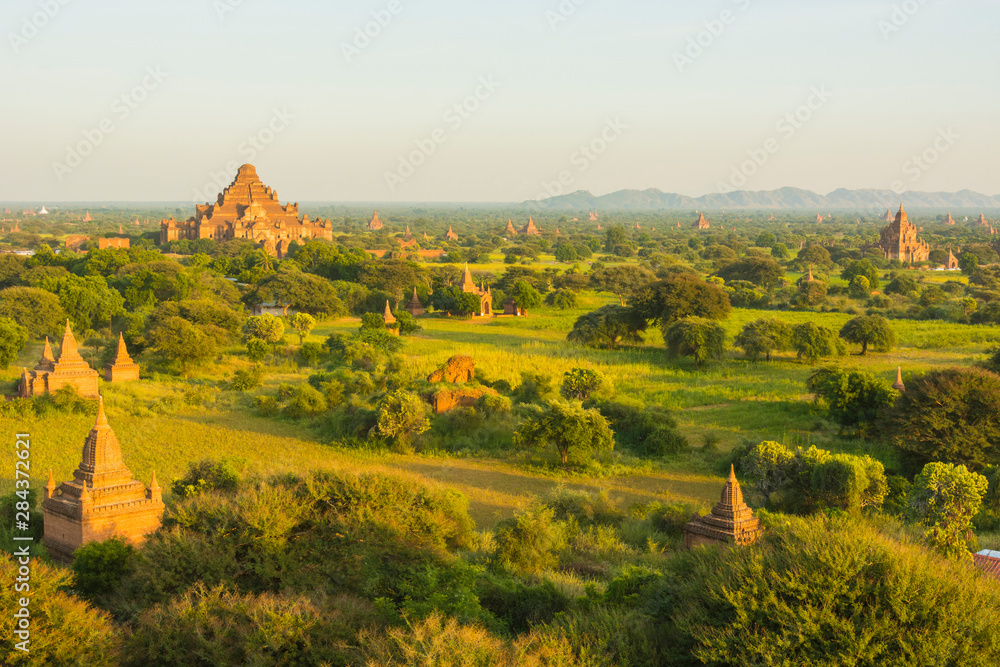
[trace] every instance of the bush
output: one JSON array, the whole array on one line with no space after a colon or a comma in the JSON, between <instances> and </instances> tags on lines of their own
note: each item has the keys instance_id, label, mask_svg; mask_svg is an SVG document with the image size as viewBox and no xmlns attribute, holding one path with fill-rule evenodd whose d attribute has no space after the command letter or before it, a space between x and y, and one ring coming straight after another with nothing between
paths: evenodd
<instances>
[{"instance_id":1,"label":"bush","mask_svg":"<svg viewBox=\"0 0 1000 667\"><path fill-rule=\"evenodd\" d=\"M318 364L321 359L325 356L326 352L321 344L313 342L308 342L301 345L298 351L298 355L303 365L308 366L314 366Z\"/></svg>"},{"instance_id":2,"label":"bush","mask_svg":"<svg viewBox=\"0 0 1000 667\"><path fill-rule=\"evenodd\" d=\"M549 293L545 298L545 304L563 310L576 308L578 306L576 293L568 289L558 289Z\"/></svg>"},{"instance_id":3,"label":"bush","mask_svg":"<svg viewBox=\"0 0 1000 667\"><path fill-rule=\"evenodd\" d=\"M119 536L102 542L91 542L75 551L72 566L74 587L84 598L93 601L111 592L123 577L132 570L135 548Z\"/></svg>"},{"instance_id":4,"label":"bush","mask_svg":"<svg viewBox=\"0 0 1000 667\"><path fill-rule=\"evenodd\" d=\"M329 408L325 395L308 384L300 384L294 388L290 395L288 404L284 408L284 413L291 418L297 419L316 416L324 412Z\"/></svg>"},{"instance_id":5,"label":"bush","mask_svg":"<svg viewBox=\"0 0 1000 667\"><path fill-rule=\"evenodd\" d=\"M173 480L171 484L171 491L179 499L190 498L209 491L220 491L231 493L237 490L242 481L245 462L241 459L226 458L220 460L206 459L189 464L187 472L183 477Z\"/></svg>"},{"instance_id":6,"label":"bush","mask_svg":"<svg viewBox=\"0 0 1000 667\"><path fill-rule=\"evenodd\" d=\"M807 382L808 390L824 400L828 406L831 418L841 426L841 430L847 427L857 427L862 436L867 428L875 425L885 411L891 408L899 394L888 382L864 371L836 369L821 369L810 376Z\"/></svg>"},{"instance_id":7,"label":"bush","mask_svg":"<svg viewBox=\"0 0 1000 667\"><path fill-rule=\"evenodd\" d=\"M518 634L529 631L534 626L550 622L557 613L565 612L570 607L570 599L549 581L544 581L536 586L527 586L519 581L508 579L483 578L477 588L477 593L481 606L502 622L508 631Z\"/></svg>"},{"instance_id":8,"label":"bush","mask_svg":"<svg viewBox=\"0 0 1000 667\"><path fill-rule=\"evenodd\" d=\"M645 406L638 402L620 401L613 402L601 402L594 404L608 421L615 435L616 444L641 456L658 457L679 453L688 449L689 444L679 431L676 420L671 413L656 405Z\"/></svg>"},{"instance_id":9,"label":"bush","mask_svg":"<svg viewBox=\"0 0 1000 667\"><path fill-rule=\"evenodd\" d=\"M263 381L263 377L259 368L252 369L237 369L230 380L222 382L224 388L235 391L244 392L261 386Z\"/></svg>"},{"instance_id":10,"label":"bush","mask_svg":"<svg viewBox=\"0 0 1000 667\"><path fill-rule=\"evenodd\" d=\"M602 376L594 370L582 368L575 368L565 373L561 386L560 393L564 398L583 401L588 399L591 395L600 388L604 380Z\"/></svg>"},{"instance_id":11,"label":"bush","mask_svg":"<svg viewBox=\"0 0 1000 667\"><path fill-rule=\"evenodd\" d=\"M372 430L372 435L381 437L392 443L398 451L410 451L412 438L430 429L429 421L426 416L427 408L421 399L415 395L402 390L398 390L385 396L379 403L377 409L378 415L376 425Z\"/></svg>"},{"instance_id":12,"label":"bush","mask_svg":"<svg viewBox=\"0 0 1000 667\"><path fill-rule=\"evenodd\" d=\"M672 646L670 664L773 664L824 665L841 664L845 655L855 656L851 662L858 665L915 664L986 665L1000 661L1000 648L994 639L1000 634L1000 618L981 610L1000 607L1000 594L993 581L985 579L968 566L948 563L917 545L891 539L860 518L818 516L807 519L792 518L769 525L762 542L753 548L685 551L672 558L662 583L652 591L648 609L653 612Z\"/></svg>"},{"instance_id":13,"label":"bush","mask_svg":"<svg viewBox=\"0 0 1000 667\"><path fill-rule=\"evenodd\" d=\"M494 559L500 565L524 572L537 572L554 567L558 561L558 552L566 548L566 536L565 527L555 520L555 511L550 508L537 508L520 513L515 517L499 522L495 529L495 546Z\"/></svg>"}]
</instances>

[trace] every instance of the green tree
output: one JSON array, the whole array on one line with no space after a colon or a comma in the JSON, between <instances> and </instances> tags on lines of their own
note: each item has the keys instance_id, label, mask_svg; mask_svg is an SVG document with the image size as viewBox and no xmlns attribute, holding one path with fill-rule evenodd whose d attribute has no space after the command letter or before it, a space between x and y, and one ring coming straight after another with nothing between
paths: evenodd
<instances>
[{"instance_id":1,"label":"green tree","mask_svg":"<svg viewBox=\"0 0 1000 667\"><path fill-rule=\"evenodd\" d=\"M669 358L674 359L685 356L690 356L694 358L696 368L701 368L706 361L720 359L724 357L726 335L724 327L712 320L696 317L688 317L663 326L663 335Z\"/></svg>"},{"instance_id":2,"label":"green tree","mask_svg":"<svg viewBox=\"0 0 1000 667\"><path fill-rule=\"evenodd\" d=\"M778 260L785 260L789 258L791 253L787 247L784 243L777 243L771 246L772 257Z\"/></svg>"},{"instance_id":3,"label":"green tree","mask_svg":"<svg viewBox=\"0 0 1000 667\"><path fill-rule=\"evenodd\" d=\"M908 499L909 506L914 515L927 529L924 536L927 543L949 558L970 560L971 556L968 547L972 519L978 512L989 485L986 477L969 471L962 465L933 462L928 464L914 480Z\"/></svg>"},{"instance_id":4,"label":"green tree","mask_svg":"<svg viewBox=\"0 0 1000 667\"><path fill-rule=\"evenodd\" d=\"M41 288L27 287L11 287L0 291L0 316L11 319L27 329L31 338L40 338L47 335L54 336L63 330L66 316L57 296Z\"/></svg>"},{"instance_id":5,"label":"green tree","mask_svg":"<svg viewBox=\"0 0 1000 667\"><path fill-rule=\"evenodd\" d=\"M840 425L842 430L848 427L857 427L863 437L866 428L874 426L885 412L891 407L898 396L898 392L886 381L870 373L858 370L836 369L822 369L812 373L807 382L808 390L824 400L828 407L832 419Z\"/></svg>"},{"instance_id":6,"label":"green tree","mask_svg":"<svg viewBox=\"0 0 1000 667\"><path fill-rule=\"evenodd\" d=\"M763 496L765 505L769 505L772 493L781 489L790 481L796 460L794 453L779 443L771 441L765 441L754 446L741 461L742 470L757 492Z\"/></svg>"},{"instance_id":7,"label":"green tree","mask_svg":"<svg viewBox=\"0 0 1000 667\"><path fill-rule=\"evenodd\" d=\"M285 326L281 318L266 313L261 315L248 318L242 328L243 341L248 341L254 338L276 345L284 340Z\"/></svg>"},{"instance_id":8,"label":"green tree","mask_svg":"<svg viewBox=\"0 0 1000 667\"><path fill-rule=\"evenodd\" d=\"M857 299L866 299L871 295L872 289L870 281L863 275L857 275L851 279L848 290L850 297Z\"/></svg>"},{"instance_id":9,"label":"green tree","mask_svg":"<svg viewBox=\"0 0 1000 667\"><path fill-rule=\"evenodd\" d=\"M590 276L590 285L597 290L609 292L617 296L622 306L628 305L628 301L644 287L655 279L654 274L645 268L631 264L621 264L608 267L597 267L592 270Z\"/></svg>"},{"instance_id":10,"label":"green tree","mask_svg":"<svg viewBox=\"0 0 1000 667\"><path fill-rule=\"evenodd\" d=\"M798 307L807 308L815 307L825 303L828 293L827 285L823 281L815 280L803 280L799 283L797 292L791 299L791 304Z\"/></svg>"},{"instance_id":11,"label":"green tree","mask_svg":"<svg viewBox=\"0 0 1000 667\"><path fill-rule=\"evenodd\" d=\"M676 274L671 277L648 285L635 297L633 304L634 311L645 320L653 321L662 326L686 317L695 317L719 320L727 318L731 311L731 305L723 289L689 274Z\"/></svg>"},{"instance_id":12,"label":"green tree","mask_svg":"<svg viewBox=\"0 0 1000 667\"><path fill-rule=\"evenodd\" d=\"M803 359L810 363L814 363L823 357L842 356L846 353L846 348L833 330L810 322L795 325L792 329L791 338L791 346L797 352L798 358Z\"/></svg>"},{"instance_id":13,"label":"green tree","mask_svg":"<svg viewBox=\"0 0 1000 667\"><path fill-rule=\"evenodd\" d=\"M613 254L618 254L619 249L630 245L629 241L623 226L619 225L614 225L607 230L605 234L605 240L604 247L606 253Z\"/></svg>"},{"instance_id":14,"label":"green tree","mask_svg":"<svg viewBox=\"0 0 1000 667\"><path fill-rule=\"evenodd\" d=\"M575 261L578 257L577 249L572 245L568 243L561 243L555 247L555 260L562 262L570 262Z\"/></svg>"},{"instance_id":15,"label":"green tree","mask_svg":"<svg viewBox=\"0 0 1000 667\"><path fill-rule=\"evenodd\" d=\"M113 591L122 578L132 570L132 562L136 552L135 548L120 537L114 537L105 541L88 543L75 552L72 567L74 578L74 586L86 599L94 601Z\"/></svg>"},{"instance_id":16,"label":"green tree","mask_svg":"<svg viewBox=\"0 0 1000 667\"><path fill-rule=\"evenodd\" d=\"M423 328L412 314L404 310L396 310L393 314L397 321L398 329L401 335L407 335L420 332Z\"/></svg>"},{"instance_id":17,"label":"green tree","mask_svg":"<svg viewBox=\"0 0 1000 667\"><path fill-rule=\"evenodd\" d=\"M347 311L330 282L320 277L283 265L278 272L263 277L244 300L250 305L258 305L266 303L275 303L283 308L286 316L289 308L321 318L342 315Z\"/></svg>"},{"instance_id":18,"label":"green tree","mask_svg":"<svg viewBox=\"0 0 1000 667\"><path fill-rule=\"evenodd\" d=\"M943 461L965 464L975 469L1000 464L1000 376L983 369L973 368L950 368L933 371L907 380L905 390L886 414L882 425L891 442L901 449L915 454L924 461Z\"/></svg>"},{"instance_id":19,"label":"green tree","mask_svg":"<svg viewBox=\"0 0 1000 667\"><path fill-rule=\"evenodd\" d=\"M258 338L252 338L246 341L247 357L253 363L258 364L266 358L270 350L269 345L264 341Z\"/></svg>"},{"instance_id":20,"label":"green tree","mask_svg":"<svg viewBox=\"0 0 1000 667\"><path fill-rule=\"evenodd\" d=\"M539 308L542 304L542 298L540 293L527 280L520 280L515 283L514 288L511 295L518 307L524 311ZM477 301L476 309L478 310L479 305Z\"/></svg>"},{"instance_id":21,"label":"green tree","mask_svg":"<svg viewBox=\"0 0 1000 667\"><path fill-rule=\"evenodd\" d=\"M894 277L887 285L883 291L887 294L895 293L904 296L908 296L918 291L918 284L915 279L909 276L900 274Z\"/></svg>"},{"instance_id":22,"label":"green tree","mask_svg":"<svg viewBox=\"0 0 1000 667\"><path fill-rule=\"evenodd\" d=\"M29 333L27 329L21 326L12 319L4 317L0 317L0 368L5 370L16 360L28 341L29 337Z\"/></svg>"},{"instance_id":23,"label":"green tree","mask_svg":"<svg viewBox=\"0 0 1000 667\"><path fill-rule=\"evenodd\" d=\"M60 278L50 278L42 281L38 286L57 295L63 309L70 318L76 330L95 330L108 326L113 318L124 313L125 299L115 290L111 288L103 277L97 276L81 277L71 275Z\"/></svg>"},{"instance_id":24,"label":"green tree","mask_svg":"<svg viewBox=\"0 0 1000 667\"><path fill-rule=\"evenodd\" d=\"M959 267L964 275L971 275L978 271L979 263L979 259L975 254L968 252L960 254L959 261Z\"/></svg>"},{"instance_id":25,"label":"green tree","mask_svg":"<svg viewBox=\"0 0 1000 667\"><path fill-rule=\"evenodd\" d=\"M785 271L773 258L764 256L749 256L731 263L718 270L716 274L727 282L739 280L751 282L769 290L775 286L784 275Z\"/></svg>"},{"instance_id":26,"label":"green tree","mask_svg":"<svg viewBox=\"0 0 1000 667\"><path fill-rule=\"evenodd\" d=\"M314 317L304 312L298 312L289 319L289 323L294 330L298 333L300 340L300 346L304 341L304 337L308 335L316 325L316 321Z\"/></svg>"},{"instance_id":27,"label":"green tree","mask_svg":"<svg viewBox=\"0 0 1000 667\"><path fill-rule=\"evenodd\" d=\"M840 331L840 337L849 342L862 345L861 356L867 354L869 345L877 352L883 353L892 350L897 340L895 331L890 323L884 316L877 315L855 317L847 322Z\"/></svg>"},{"instance_id":28,"label":"green tree","mask_svg":"<svg viewBox=\"0 0 1000 667\"><path fill-rule=\"evenodd\" d=\"M217 342L213 337L205 333L201 328L178 316L174 316L163 319L153 326L148 335L148 340L153 351L166 360L180 361L182 371L186 376L190 366L204 361L214 356L217 350Z\"/></svg>"},{"instance_id":29,"label":"green tree","mask_svg":"<svg viewBox=\"0 0 1000 667\"><path fill-rule=\"evenodd\" d=\"M386 395L378 404L376 425L372 430L372 435L384 438L393 445L396 450L406 452L412 451L412 438L430 429L430 423L426 416L426 405L417 395L401 390L397 390Z\"/></svg>"},{"instance_id":30,"label":"green tree","mask_svg":"<svg viewBox=\"0 0 1000 667\"><path fill-rule=\"evenodd\" d=\"M563 310L576 308L578 304L576 295L572 290L566 289L557 289L546 295L545 300L546 304Z\"/></svg>"},{"instance_id":31,"label":"green tree","mask_svg":"<svg viewBox=\"0 0 1000 667\"><path fill-rule=\"evenodd\" d=\"M870 290L874 290L879 288L879 271L867 258L850 262L844 269L841 274L842 279L849 283L853 282L858 277L862 277L867 280Z\"/></svg>"},{"instance_id":32,"label":"green tree","mask_svg":"<svg viewBox=\"0 0 1000 667\"><path fill-rule=\"evenodd\" d=\"M735 346L742 349L749 358L755 361L763 356L770 362L772 352L789 349L791 338L791 328L788 324L773 318L761 318L745 325L734 341Z\"/></svg>"},{"instance_id":33,"label":"green tree","mask_svg":"<svg viewBox=\"0 0 1000 667\"><path fill-rule=\"evenodd\" d=\"M621 306L611 304L581 316L575 322L573 328L567 336L568 341L590 347L616 349L620 344L627 343L639 344L643 341L642 333L647 327L646 321L636 316L632 310Z\"/></svg>"},{"instance_id":34,"label":"green tree","mask_svg":"<svg viewBox=\"0 0 1000 667\"><path fill-rule=\"evenodd\" d=\"M551 403L538 415L527 420L515 436L515 441L522 445L535 446L554 445L563 466L571 464L577 465L585 463L593 457L611 451L614 446L613 434L606 420L597 409L585 409L578 403L566 403L557 401Z\"/></svg>"},{"instance_id":35,"label":"green tree","mask_svg":"<svg viewBox=\"0 0 1000 667\"><path fill-rule=\"evenodd\" d=\"M828 271L834 267L834 263L829 252L823 246L816 244L811 244L799 252L792 265L797 271L804 272L811 267L819 269L823 271Z\"/></svg>"},{"instance_id":36,"label":"green tree","mask_svg":"<svg viewBox=\"0 0 1000 667\"><path fill-rule=\"evenodd\" d=\"M604 379L599 373L591 369L575 368L565 373L562 383L560 393L566 399L585 401L602 386Z\"/></svg>"}]
</instances>

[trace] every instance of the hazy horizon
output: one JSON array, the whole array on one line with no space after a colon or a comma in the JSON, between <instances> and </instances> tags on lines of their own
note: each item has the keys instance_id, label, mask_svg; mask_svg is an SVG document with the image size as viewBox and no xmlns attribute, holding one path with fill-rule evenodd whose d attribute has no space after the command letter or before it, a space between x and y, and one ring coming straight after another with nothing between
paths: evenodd
<instances>
[{"instance_id":1,"label":"hazy horizon","mask_svg":"<svg viewBox=\"0 0 1000 667\"><path fill-rule=\"evenodd\" d=\"M758 192L792 186L823 194L845 189L1000 193L993 162L1000 148L991 111L1000 99L995 73L1000 48L991 32L1000 7L984 1L834 2L815 7L787 1L725 0L704 4L576 0L475 4L444 0L381 0L334 7L313 0L286 7L272 0L179 0L170 4L14 0L3 11L0 77L18 103L8 105L0 167L0 200L12 202L189 202L211 200L233 177L237 165L251 161L284 202L520 204L541 194L655 189L698 197L728 188ZM357 37L367 27L374 37Z\"/></svg>"}]
</instances>

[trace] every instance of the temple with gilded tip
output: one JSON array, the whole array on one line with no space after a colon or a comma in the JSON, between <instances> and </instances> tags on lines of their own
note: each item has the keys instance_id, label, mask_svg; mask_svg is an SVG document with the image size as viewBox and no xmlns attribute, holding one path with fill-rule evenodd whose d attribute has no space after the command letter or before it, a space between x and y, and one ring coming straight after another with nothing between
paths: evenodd
<instances>
[{"instance_id":1,"label":"temple with gilded tip","mask_svg":"<svg viewBox=\"0 0 1000 667\"><path fill-rule=\"evenodd\" d=\"M44 543L51 556L63 562L71 561L76 550L91 542L102 541L118 536L133 544L140 544L147 535L160 527L164 508L161 489L153 472L149 488L134 478L123 460L119 441L110 426L104 410L103 399L99 397L96 422L84 442L81 462L73 474L73 479L57 486L51 469L42 507L44 520Z\"/></svg>"},{"instance_id":2,"label":"temple with gilded tip","mask_svg":"<svg viewBox=\"0 0 1000 667\"><path fill-rule=\"evenodd\" d=\"M197 205L194 217L182 222L173 219L161 221L160 244L181 240L213 239L219 241L234 239L249 239L274 256L284 258L291 242L304 242L315 239L333 240L332 222L323 219L310 220L307 214L300 217L298 204L280 204L277 192L261 182L253 165L244 164L239 170L234 180L218 197L217 202Z\"/></svg>"},{"instance_id":3,"label":"temple with gilded tip","mask_svg":"<svg viewBox=\"0 0 1000 667\"><path fill-rule=\"evenodd\" d=\"M722 493L720 502L712 509L711 513L704 516L696 515L684 528L685 547L690 548L697 545L722 544L749 545L756 541L764 531L759 519L754 516L753 511L744 501L740 485L731 466L730 474Z\"/></svg>"}]
</instances>

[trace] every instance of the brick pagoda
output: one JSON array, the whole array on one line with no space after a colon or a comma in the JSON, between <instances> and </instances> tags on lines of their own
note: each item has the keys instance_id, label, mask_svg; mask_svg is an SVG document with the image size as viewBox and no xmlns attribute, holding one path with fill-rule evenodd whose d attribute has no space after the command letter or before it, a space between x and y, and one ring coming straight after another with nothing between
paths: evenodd
<instances>
[{"instance_id":1,"label":"brick pagoda","mask_svg":"<svg viewBox=\"0 0 1000 667\"><path fill-rule=\"evenodd\" d=\"M525 227L522 229L520 233L527 236L541 236L541 232L535 225L532 218L529 216L529 220Z\"/></svg>"},{"instance_id":2,"label":"brick pagoda","mask_svg":"<svg viewBox=\"0 0 1000 667\"><path fill-rule=\"evenodd\" d=\"M398 326L395 327L391 326L397 324L397 320L392 313L389 302L387 299L383 319L387 330L393 334L398 336L400 334Z\"/></svg>"},{"instance_id":3,"label":"brick pagoda","mask_svg":"<svg viewBox=\"0 0 1000 667\"><path fill-rule=\"evenodd\" d=\"M492 295L491 288L484 288L476 285L473 280L471 272L466 263L463 279L462 292L477 295L480 300L480 307L479 316L493 316L492 301Z\"/></svg>"},{"instance_id":4,"label":"brick pagoda","mask_svg":"<svg viewBox=\"0 0 1000 667\"><path fill-rule=\"evenodd\" d=\"M74 386L81 396L95 399L98 395L98 373L90 367L80 354L68 320L67 321L58 359L54 359L49 341L46 337L42 358L32 371L23 370L20 386L20 395L25 398L44 395L55 391L65 386Z\"/></svg>"},{"instance_id":5,"label":"brick pagoda","mask_svg":"<svg viewBox=\"0 0 1000 667\"><path fill-rule=\"evenodd\" d=\"M44 520L44 544L52 557L64 562L71 561L75 550L91 542L103 541L117 535L134 544L141 543L147 535L160 527L164 508L161 491L154 472L148 489L143 483L134 479L122 459L120 444L105 415L103 400L99 398L96 422L85 440L80 466L73 472L73 479L56 486L51 469L42 505Z\"/></svg>"},{"instance_id":6,"label":"brick pagoda","mask_svg":"<svg viewBox=\"0 0 1000 667\"><path fill-rule=\"evenodd\" d=\"M513 225L511 220L509 217L505 232L505 233L511 236L516 236L518 233L516 229Z\"/></svg>"},{"instance_id":7,"label":"brick pagoda","mask_svg":"<svg viewBox=\"0 0 1000 667\"><path fill-rule=\"evenodd\" d=\"M253 165L245 164L240 167L234 180L218 197L216 202L196 206L195 216L183 222L172 219L161 221L160 243L181 240L213 239L219 241L234 239L250 239L272 255L281 258L286 254L290 243L307 241L313 239L333 240L332 224L328 219L311 221L307 215L300 218L298 204L281 205L276 191L261 182Z\"/></svg>"},{"instance_id":8,"label":"brick pagoda","mask_svg":"<svg viewBox=\"0 0 1000 667\"><path fill-rule=\"evenodd\" d=\"M698 221L695 222L693 226L695 229L702 230L706 230L710 228L710 224L705 217L703 212L701 212Z\"/></svg>"},{"instance_id":9,"label":"brick pagoda","mask_svg":"<svg viewBox=\"0 0 1000 667\"><path fill-rule=\"evenodd\" d=\"M747 545L756 541L763 531L760 520L755 517L752 510L745 504L739 483L736 478L734 470L731 466L731 471L719 503L712 509L711 513L702 517L697 515L684 527L685 547L690 548L697 545L710 544L726 544Z\"/></svg>"},{"instance_id":10,"label":"brick pagoda","mask_svg":"<svg viewBox=\"0 0 1000 667\"><path fill-rule=\"evenodd\" d=\"M112 383L139 380L140 366L132 360L128 353L124 339L122 334L120 334L118 345L115 355L109 364L105 364L105 381Z\"/></svg>"},{"instance_id":11,"label":"brick pagoda","mask_svg":"<svg viewBox=\"0 0 1000 667\"><path fill-rule=\"evenodd\" d=\"M908 217L901 204L900 208L893 222L882 230L879 245L886 259L908 262L920 262L929 260L930 246L918 238L916 227L909 222Z\"/></svg>"},{"instance_id":12,"label":"brick pagoda","mask_svg":"<svg viewBox=\"0 0 1000 667\"><path fill-rule=\"evenodd\" d=\"M405 307L405 310L415 317L424 315L425 310L418 296L416 286L413 290L413 295Z\"/></svg>"},{"instance_id":13,"label":"brick pagoda","mask_svg":"<svg viewBox=\"0 0 1000 667\"><path fill-rule=\"evenodd\" d=\"M374 210L372 219L368 222L367 229L370 231L375 231L380 230L384 228L384 223L380 220L376 209Z\"/></svg>"}]
</instances>

